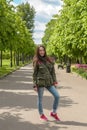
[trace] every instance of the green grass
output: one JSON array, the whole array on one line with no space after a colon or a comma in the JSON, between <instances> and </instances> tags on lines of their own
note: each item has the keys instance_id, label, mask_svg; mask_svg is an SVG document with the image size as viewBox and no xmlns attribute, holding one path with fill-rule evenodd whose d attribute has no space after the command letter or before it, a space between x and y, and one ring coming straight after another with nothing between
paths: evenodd
<instances>
[{"instance_id":1,"label":"green grass","mask_svg":"<svg viewBox=\"0 0 87 130\"><path fill-rule=\"evenodd\" d=\"M77 68L73 67L72 70L72 71L77 73L78 74L82 77L86 79L87 79L87 70L81 68Z\"/></svg>"},{"instance_id":2,"label":"green grass","mask_svg":"<svg viewBox=\"0 0 87 130\"><path fill-rule=\"evenodd\" d=\"M13 65L13 67L10 67L10 60L3 60L3 65L4 66L0 67L0 77L2 77L7 74L8 74L13 71L21 67L22 66L24 66L24 64L20 63L20 65L18 66ZM26 62L25 64L27 64Z\"/></svg>"},{"instance_id":3,"label":"green grass","mask_svg":"<svg viewBox=\"0 0 87 130\"><path fill-rule=\"evenodd\" d=\"M12 67L12 68L8 66L2 66L4 67L0 68L0 77L2 77L2 76L11 72L16 69L18 69L16 67Z\"/></svg>"}]
</instances>

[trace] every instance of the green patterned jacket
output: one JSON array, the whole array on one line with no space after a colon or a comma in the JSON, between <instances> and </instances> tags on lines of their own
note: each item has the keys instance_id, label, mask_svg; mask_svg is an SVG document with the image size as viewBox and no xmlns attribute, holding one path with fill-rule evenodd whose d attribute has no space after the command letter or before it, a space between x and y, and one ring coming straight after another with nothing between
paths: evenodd
<instances>
[{"instance_id":1,"label":"green patterned jacket","mask_svg":"<svg viewBox=\"0 0 87 130\"><path fill-rule=\"evenodd\" d=\"M56 77L54 65L54 63L51 63L47 61L46 65L42 63L38 62L38 63L36 66L34 63L34 66L33 79L34 85L37 85L39 87L45 87L50 86L57 82Z\"/></svg>"}]
</instances>

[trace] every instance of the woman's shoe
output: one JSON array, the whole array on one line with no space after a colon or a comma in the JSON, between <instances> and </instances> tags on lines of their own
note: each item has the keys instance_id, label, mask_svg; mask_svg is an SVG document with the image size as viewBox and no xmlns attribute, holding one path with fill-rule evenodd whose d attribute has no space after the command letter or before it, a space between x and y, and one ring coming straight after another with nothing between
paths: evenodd
<instances>
[{"instance_id":1,"label":"woman's shoe","mask_svg":"<svg viewBox=\"0 0 87 130\"><path fill-rule=\"evenodd\" d=\"M43 113L40 117L41 120L48 121L48 119Z\"/></svg>"},{"instance_id":2,"label":"woman's shoe","mask_svg":"<svg viewBox=\"0 0 87 130\"><path fill-rule=\"evenodd\" d=\"M55 113L51 112L50 115L52 117L58 121L60 121L60 119L57 114L58 113Z\"/></svg>"}]
</instances>

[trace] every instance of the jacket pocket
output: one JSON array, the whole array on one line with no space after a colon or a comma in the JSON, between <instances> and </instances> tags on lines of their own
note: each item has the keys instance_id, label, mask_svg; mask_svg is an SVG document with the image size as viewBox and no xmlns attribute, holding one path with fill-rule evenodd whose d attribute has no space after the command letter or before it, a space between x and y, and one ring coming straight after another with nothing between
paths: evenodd
<instances>
[{"instance_id":1,"label":"jacket pocket","mask_svg":"<svg viewBox=\"0 0 87 130\"><path fill-rule=\"evenodd\" d=\"M44 74L45 70L43 66L39 66L39 69L40 73Z\"/></svg>"},{"instance_id":2,"label":"jacket pocket","mask_svg":"<svg viewBox=\"0 0 87 130\"><path fill-rule=\"evenodd\" d=\"M48 75L47 74L46 79L45 81L47 86L51 86L53 82L52 81L52 77Z\"/></svg>"},{"instance_id":3,"label":"jacket pocket","mask_svg":"<svg viewBox=\"0 0 87 130\"><path fill-rule=\"evenodd\" d=\"M46 84L45 83L45 79L42 77L38 77L37 80L37 85L40 86L45 86Z\"/></svg>"}]
</instances>

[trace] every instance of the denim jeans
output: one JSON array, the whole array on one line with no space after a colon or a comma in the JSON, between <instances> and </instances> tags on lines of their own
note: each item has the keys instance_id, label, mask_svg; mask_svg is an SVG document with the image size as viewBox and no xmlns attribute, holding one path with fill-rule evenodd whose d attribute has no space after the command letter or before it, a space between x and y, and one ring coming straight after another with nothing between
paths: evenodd
<instances>
[{"instance_id":1,"label":"denim jeans","mask_svg":"<svg viewBox=\"0 0 87 130\"><path fill-rule=\"evenodd\" d=\"M53 110L54 113L56 113L57 107L58 109L59 99L59 95L57 89L53 86L49 86L51 87L47 87L47 89L54 97ZM43 114L43 106L42 101L43 99L44 87L39 87L38 90L38 110L40 115Z\"/></svg>"}]
</instances>

